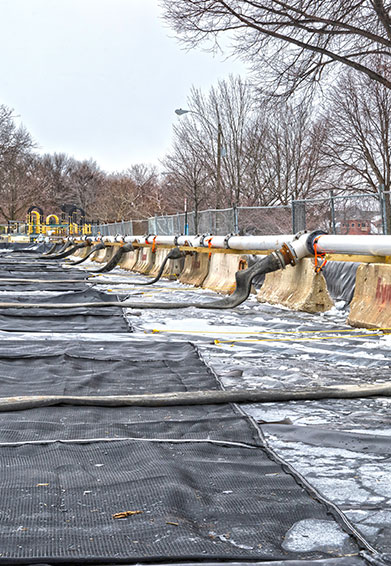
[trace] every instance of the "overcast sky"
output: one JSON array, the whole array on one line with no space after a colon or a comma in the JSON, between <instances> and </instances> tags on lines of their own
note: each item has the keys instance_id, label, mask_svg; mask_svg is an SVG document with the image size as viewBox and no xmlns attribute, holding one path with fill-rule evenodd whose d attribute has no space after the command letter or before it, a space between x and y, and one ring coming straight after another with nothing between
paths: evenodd
<instances>
[{"instance_id":1,"label":"overcast sky","mask_svg":"<svg viewBox=\"0 0 391 566\"><path fill-rule=\"evenodd\" d=\"M185 107L191 84L206 90L220 78L226 78L230 73L245 75L245 67L239 63L199 51L184 51L162 20L158 0L0 0L0 103L12 107L33 136L42 152L65 152L80 159L93 157L105 170L122 170L134 163L156 163L170 147L173 122L178 119L174 113L174 108Z\"/></svg>"}]
</instances>

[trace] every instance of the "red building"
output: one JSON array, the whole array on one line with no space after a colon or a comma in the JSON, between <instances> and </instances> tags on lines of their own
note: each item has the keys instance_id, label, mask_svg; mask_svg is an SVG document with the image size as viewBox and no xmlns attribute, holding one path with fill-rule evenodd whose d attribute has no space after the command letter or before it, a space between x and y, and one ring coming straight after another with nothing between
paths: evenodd
<instances>
[{"instance_id":1,"label":"red building","mask_svg":"<svg viewBox=\"0 0 391 566\"><path fill-rule=\"evenodd\" d=\"M371 234L371 224L369 220L357 219L353 220L346 220L341 222L341 234L359 235L364 234Z\"/></svg>"}]
</instances>

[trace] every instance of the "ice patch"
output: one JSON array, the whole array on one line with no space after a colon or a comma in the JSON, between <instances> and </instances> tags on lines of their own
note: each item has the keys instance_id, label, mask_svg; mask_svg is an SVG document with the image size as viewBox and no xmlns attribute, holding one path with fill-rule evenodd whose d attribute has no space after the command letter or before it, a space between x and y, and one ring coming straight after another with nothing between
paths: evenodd
<instances>
[{"instance_id":1,"label":"ice patch","mask_svg":"<svg viewBox=\"0 0 391 566\"><path fill-rule=\"evenodd\" d=\"M338 550L344 552L349 541L349 537L335 522L320 520L307 519L295 523L292 528L288 531L282 544L283 548L290 551L297 552L324 551L328 552Z\"/></svg>"}]
</instances>

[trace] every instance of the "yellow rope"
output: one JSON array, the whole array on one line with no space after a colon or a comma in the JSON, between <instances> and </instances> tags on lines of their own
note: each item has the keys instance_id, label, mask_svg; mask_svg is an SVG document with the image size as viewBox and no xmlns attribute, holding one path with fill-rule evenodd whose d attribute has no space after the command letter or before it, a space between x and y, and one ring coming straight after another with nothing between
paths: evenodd
<instances>
[{"instance_id":1,"label":"yellow rope","mask_svg":"<svg viewBox=\"0 0 391 566\"><path fill-rule=\"evenodd\" d=\"M336 335L331 337L338 337L338 333L353 333L353 338L354 337L360 337L362 335L354 334L358 330L354 329L325 330L291 331L221 331L217 330L209 331L198 330L190 331L186 330L164 329L152 329L152 333L171 333L194 334L221 334L244 335L262 335L267 334L280 335L313 334L325 333L330 334L334 334ZM378 329L375 329L362 336L366 336L379 335L379 332L391 331L391 328L382 328ZM151 331L145 330L146 333Z\"/></svg>"},{"instance_id":2,"label":"yellow rope","mask_svg":"<svg viewBox=\"0 0 391 566\"><path fill-rule=\"evenodd\" d=\"M334 335L336 336L323 336L308 338L278 338L256 339L248 339L226 340L219 340L215 339L214 342L216 345L225 343L229 343L233 345L238 342L252 343L253 342L280 342L313 341L332 339L336 339L342 336ZM353 335L347 336L343 336L344 339L351 338L367 338L376 336L379 337L379 334L373 334Z\"/></svg>"}]
</instances>

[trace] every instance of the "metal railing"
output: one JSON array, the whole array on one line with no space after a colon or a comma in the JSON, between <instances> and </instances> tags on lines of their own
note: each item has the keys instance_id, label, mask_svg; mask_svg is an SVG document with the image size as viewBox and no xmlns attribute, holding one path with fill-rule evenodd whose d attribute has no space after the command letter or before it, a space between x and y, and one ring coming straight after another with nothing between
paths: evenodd
<instances>
[{"instance_id":1,"label":"metal railing","mask_svg":"<svg viewBox=\"0 0 391 566\"><path fill-rule=\"evenodd\" d=\"M391 193L379 190L379 193L367 194L335 195L331 190L328 196L310 199L294 200L288 205L261 207L235 207L224 209L210 209L202 211L150 217L144 220L130 220L93 226L93 235L101 234L101 236L158 234L162 235L183 234L205 234L224 235L232 233L243 235L259 235L297 233L302 230L322 229L331 234L388 234L391 228L389 205Z\"/></svg>"}]
</instances>

